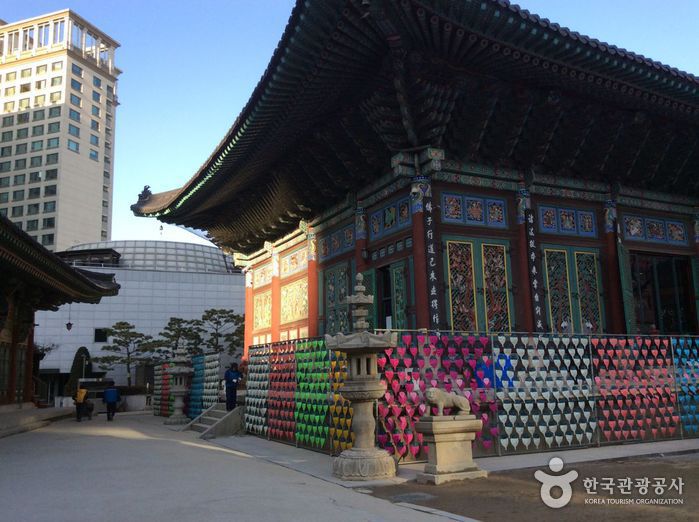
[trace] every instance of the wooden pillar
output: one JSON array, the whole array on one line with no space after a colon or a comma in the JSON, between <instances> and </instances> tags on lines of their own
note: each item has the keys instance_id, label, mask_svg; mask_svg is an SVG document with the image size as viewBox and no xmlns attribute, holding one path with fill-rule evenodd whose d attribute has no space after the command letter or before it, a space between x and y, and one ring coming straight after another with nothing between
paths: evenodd
<instances>
[{"instance_id":1,"label":"wooden pillar","mask_svg":"<svg viewBox=\"0 0 699 522\"><path fill-rule=\"evenodd\" d=\"M355 246L354 255L356 271L358 273L365 271L368 267L367 234L367 224L366 209L358 206L355 211Z\"/></svg>"},{"instance_id":2,"label":"wooden pillar","mask_svg":"<svg viewBox=\"0 0 699 522\"><path fill-rule=\"evenodd\" d=\"M19 324L19 308L16 302L18 291L8 297L8 322L10 329L9 367L8 392L8 401L10 404L15 402L16 398L17 375L17 352Z\"/></svg>"},{"instance_id":3,"label":"wooden pillar","mask_svg":"<svg viewBox=\"0 0 699 522\"><path fill-rule=\"evenodd\" d=\"M415 177L411 189L412 236L413 240L413 257L416 318L416 328L421 329L430 328L430 298L439 299L439 290L435 281L432 286L428 285L428 276L427 247L425 239L425 223L424 202L425 196L429 194L431 205L431 187L429 177ZM431 249L435 249L435 242L431 242ZM429 292L432 287L432 294Z\"/></svg>"},{"instance_id":4,"label":"wooden pillar","mask_svg":"<svg viewBox=\"0 0 699 522\"><path fill-rule=\"evenodd\" d=\"M308 293L308 337L317 337L319 329L319 297L318 293L319 289L318 278L317 253L317 241L315 232L312 229L307 232L308 246L308 265L307 269Z\"/></svg>"},{"instance_id":5,"label":"wooden pillar","mask_svg":"<svg viewBox=\"0 0 699 522\"><path fill-rule=\"evenodd\" d=\"M529 246L528 242L527 225L527 211L531 211L531 200L530 193L523 182L519 188L517 196L518 251L517 260L518 274L519 284L517 285L518 303L518 307L522 312L522 327L525 332L535 332L534 312L534 304L532 294L532 282L530 278L530 269L528 257Z\"/></svg>"},{"instance_id":6,"label":"wooden pillar","mask_svg":"<svg viewBox=\"0 0 699 522\"><path fill-rule=\"evenodd\" d=\"M30 402L34 400L33 387L33 371L34 341L34 328L33 324L34 320L34 313L33 310L31 314L32 322L30 326L26 345L25 364L24 398L24 402Z\"/></svg>"},{"instance_id":7,"label":"wooden pillar","mask_svg":"<svg viewBox=\"0 0 699 522\"><path fill-rule=\"evenodd\" d=\"M619 239L617 233L617 218L616 201L610 197L605 203L604 214L605 228L604 232L605 238L605 245L607 253L606 276L605 282L607 289L606 293L608 297L606 304L609 308L609 315L610 323L608 329L609 333L625 333L626 329L625 324L623 302L623 297L621 291L621 278L619 268L619 259L617 247L617 243Z\"/></svg>"},{"instance_id":8,"label":"wooden pillar","mask_svg":"<svg viewBox=\"0 0 699 522\"><path fill-rule=\"evenodd\" d=\"M271 255L272 261L271 297L272 301L271 320L271 332L272 342L276 342L280 341L281 300L280 268L278 252L273 250Z\"/></svg>"},{"instance_id":9,"label":"wooden pillar","mask_svg":"<svg viewBox=\"0 0 699 522\"><path fill-rule=\"evenodd\" d=\"M252 345L254 317L253 316L253 271L251 267L247 267L244 269L245 281L245 319L244 342L244 348L243 359L247 361L248 355L248 348Z\"/></svg>"}]
</instances>

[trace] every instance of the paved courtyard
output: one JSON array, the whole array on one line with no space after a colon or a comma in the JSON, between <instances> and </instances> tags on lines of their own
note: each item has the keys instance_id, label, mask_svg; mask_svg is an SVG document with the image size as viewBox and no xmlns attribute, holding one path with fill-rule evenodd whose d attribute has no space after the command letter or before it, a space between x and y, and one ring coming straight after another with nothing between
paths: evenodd
<instances>
[{"instance_id":1,"label":"paved courtyard","mask_svg":"<svg viewBox=\"0 0 699 522\"><path fill-rule=\"evenodd\" d=\"M420 512L225 448L200 441L193 432L174 432L162 425L162 419L148 415L121 415L111 424L102 416L80 423L70 420L59 421L41 429L0 439L0 518L3 522L62 521L143 521L152 522L207 521L349 521L436 521L438 517Z\"/></svg>"}]
</instances>

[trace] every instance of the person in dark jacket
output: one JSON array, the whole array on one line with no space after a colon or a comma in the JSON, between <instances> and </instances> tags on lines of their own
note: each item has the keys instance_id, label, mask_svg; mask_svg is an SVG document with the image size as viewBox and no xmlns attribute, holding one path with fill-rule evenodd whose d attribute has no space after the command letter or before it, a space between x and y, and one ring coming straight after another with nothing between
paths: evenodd
<instances>
[{"instance_id":1,"label":"person in dark jacket","mask_svg":"<svg viewBox=\"0 0 699 522\"><path fill-rule=\"evenodd\" d=\"M118 401L120 400L120 395L118 390L113 384L104 390L103 402L106 403L107 409L107 420L112 421L115 415Z\"/></svg>"},{"instance_id":2,"label":"person in dark jacket","mask_svg":"<svg viewBox=\"0 0 699 522\"><path fill-rule=\"evenodd\" d=\"M238 363L232 363L229 369L225 372L224 376L226 391L226 407L227 411L231 411L236 407L237 399L237 387L242 376L238 369Z\"/></svg>"}]
</instances>

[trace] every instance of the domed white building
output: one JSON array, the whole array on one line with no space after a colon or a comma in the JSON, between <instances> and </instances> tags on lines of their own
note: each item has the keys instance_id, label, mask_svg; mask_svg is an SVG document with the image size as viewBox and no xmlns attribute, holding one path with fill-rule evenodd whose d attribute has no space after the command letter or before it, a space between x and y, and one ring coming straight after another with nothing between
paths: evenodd
<instances>
[{"instance_id":1,"label":"domed white building","mask_svg":"<svg viewBox=\"0 0 699 522\"><path fill-rule=\"evenodd\" d=\"M94 272L113 273L121 288L118 296L104 298L99 305L81 304L64 305L54 312L37 312L34 342L39 345L57 345L40 363L40 377L49 384L49 400L60 394L78 348L84 345L93 357L101 356L101 347L108 343L104 331L118 321L126 321L134 325L137 331L157 337L172 316L188 319L200 318L205 310L213 308L231 309L240 314L244 314L244 277L232 264L232 260L216 247L188 243L148 240L134 241L105 241L74 246L58 255L75 267L88 269ZM118 368L107 374L119 384L126 384L126 370ZM72 326L69 331L65 326L70 322Z\"/></svg>"}]
</instances>

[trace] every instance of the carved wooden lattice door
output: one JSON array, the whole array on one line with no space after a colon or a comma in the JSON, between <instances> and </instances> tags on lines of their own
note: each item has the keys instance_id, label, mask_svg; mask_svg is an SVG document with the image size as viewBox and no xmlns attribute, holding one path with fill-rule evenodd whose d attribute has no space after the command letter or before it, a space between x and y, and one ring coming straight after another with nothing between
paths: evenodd
<instances>
[{"instance_id":1,"label":"carved wooden lattice door","mask_svg":"<svg viewBox=\"0 0 699 522\"><path fill-rule=\"evenodd\" d=\"M349 271L347 263L342 263L329 268L324 271L323 282L324 291L325 333L333 335L339 332L346 333L350 332L348 312L348 305L344 302L350 290Z\"/></svg>"},{"instance_id":2,"label":"carved wooden lattice door","mask_svg":"<svg viewBox=\"0 0 699 522\"><path fill-rule=\"evenodd\" d=\"M390 265L391 287L394 314L393 321L393 329L404 329L408 328L406 311L407 303L406 265L405 261L400 261Z\"/></svg>"},{"instance_id":3,"label":"carved wooden lattice door","mask_svg":"<svg viewBox=\"0 0 699 522\"><path fill-rule=\"evenodd\" d=\"M601 286L598 254L596 250L573 247L544 246L544 265L549 328L553 331L576 333L601 333L604 326L604 316L601 298Z\"/></svg>"},{"instance_id":4,"label":"carved wooden lattice door","mask_svg":"<svg viewBox=\"0 0 699 522\"><path fill-rule=\"evenodd\" d=\"M467 239L469 240L448 240L446 244L446 260L448 280L447 302L452 329L457 331L480 332L511 332L513 316L508 242L504 241Z\"/></svg>"}]
</instances>

